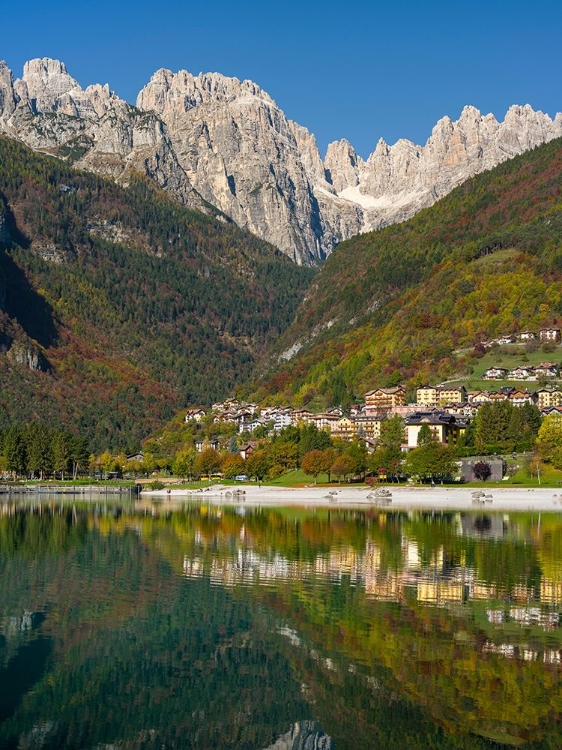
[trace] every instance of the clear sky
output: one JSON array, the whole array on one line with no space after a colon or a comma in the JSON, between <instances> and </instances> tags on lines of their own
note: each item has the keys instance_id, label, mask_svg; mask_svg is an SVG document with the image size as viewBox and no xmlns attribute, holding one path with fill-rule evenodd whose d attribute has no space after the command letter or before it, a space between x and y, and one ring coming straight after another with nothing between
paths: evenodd
<instances>
[{"instance_id":1,"label":"clear sky","mask_svg":"<svg viewBox=\"0 0 562 750\"><path fill-rule=\"evenodd\" d=\"M194 74L211 71L254 80L272 96L287 115L316 134L322 154L330 141L346 137L363 157L373 150L380 136L391 144L403 136L423 145L436 121L445 114L457 119L464 104L471 104L502 119L509 105L527 103L552 115L562 110L562 0L448 0L366 2L287 0L280 2L239 0L149 2L145 0L1 0L3 33L0 54L19 78L25 60L46 56L64 60L70 73L84 86L94 82L106 83L130 103L157 68L186 69Z\"/></svg>"}]
</instances>

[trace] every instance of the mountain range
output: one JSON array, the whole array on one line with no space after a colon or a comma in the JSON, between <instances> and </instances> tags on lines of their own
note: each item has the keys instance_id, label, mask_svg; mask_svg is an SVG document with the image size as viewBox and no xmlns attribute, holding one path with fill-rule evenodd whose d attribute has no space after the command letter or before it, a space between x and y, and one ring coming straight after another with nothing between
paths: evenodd
<instances>
[{"instance_id":1,"label":"mountain range","mask_svg":"<svg viewBox=\"0 0 562 750\"><path fill-rule=\"evenodd\" d=\"M501 123L491 114L482 115L473 107L465 107L457 121L444 117L437 123L424 147L403 139L390 146L380 139L371 155L364 161L346 139L331 143L323 160L314 137L306 128L291 120L257 84L213 73L193 75L185 71L158 70L138 95L135 107L122 100L106 86L95 84L83 89L61 62L47 58L26 62L22 77L16 80L7 65L0 62L0 131L36 150L54 155L74 165L126 185L138 174L145 175L183 204L234 222L271 243L299 264L312 265L328 256L337 244L357 234L405 220L430 205L469 178L519 154L562 135L562 114L552 118L527 106L512 106Z\"/></svg>"}]
</instances>

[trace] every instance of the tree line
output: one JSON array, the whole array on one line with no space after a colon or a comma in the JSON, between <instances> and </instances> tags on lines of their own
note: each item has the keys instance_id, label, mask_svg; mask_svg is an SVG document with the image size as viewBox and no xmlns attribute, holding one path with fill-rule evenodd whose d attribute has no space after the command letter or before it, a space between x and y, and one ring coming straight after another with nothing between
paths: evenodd
<instances>
[{"instance_id":1,"label":"tree line","mask_svg":"<svg viewBox=\"0 0 562 750\"><path fill-rule=\"evenodd\" d=\"M90 451L87 439L68 430L50 428L41 422L36 421L24 425L14 424L0 432L0 469L11 474L12 478L44 479L48 477L64 479L70 475L75 480L80 473L88 472L90 464Z\"/></svg>"}]
</instances>

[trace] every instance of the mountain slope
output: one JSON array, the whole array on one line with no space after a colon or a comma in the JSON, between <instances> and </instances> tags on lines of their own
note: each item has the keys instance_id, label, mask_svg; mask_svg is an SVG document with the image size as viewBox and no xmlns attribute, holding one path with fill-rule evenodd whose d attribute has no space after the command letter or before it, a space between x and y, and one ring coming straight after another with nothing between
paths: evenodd
<instances>
[{"instance_id":1,"label":"mountain slope","mask_svg":"<svg viewBox=\"0 0 562 750\"><path fill-rule=\"evenodd\" d=\"M93 446L131 447L187 402L207 403L227 393L250 374L255 359L288 324L313 272L294 265L280 252L237 227L181 207L142 178L133 176L127 190L93 175L78 172L47 156L40 156L10 139L0 136L0 239L4 248L0 255L0 410L1 420L47 418L56 422L71 421L93 440Z\"/></svg>"},{"instance_id":2,"label":"mountain slope","mask_svg":"<svg viewBox=\"0 0 562 750\"><path fill-rule=\"evenodd\" d=\"M455 354L456 349L469 348L492 336L562 322L562 140L558 139L512 160L463 184L442 200L405 223L351 239L334 250L311 285L293 323L276 346L276 354L265 367L268 375L260 385L259 396L281 394L280 398L305 403L313 399L335 403L358 396L374 386L406 380L443 378L471 365Z\"/></svg>"},{"instance_id":3,"label":"mountain slope","mask_svg":"<svg viewBox=\"0 0 562 750\"><path fill-rule=\"evenodd\" d=\"M105 86L95 85L83 89L61 62L46 58L26 63L21 79L15 80L6 63L0 63L0 131L19 139L34 149L49 153L86 169L126 184L135 170L147 176L181 202L215 214L218 209L249 230L272 243L300 264L314 264L329 254L337 243L358 233L407 219L470 177L527 150L562 135L562 114L552 118L527 106L511 106L503 122L466 106L456 122L445 116L437 123L424 147L403 139L391 146L380 140L372 154L364 161L345 139L331 144L323 161L313 134L289 118L259 85L214 73L193 75L185 71L158 70L138 95L136 107L124 102Z\"/></svg>"}]
</instances>

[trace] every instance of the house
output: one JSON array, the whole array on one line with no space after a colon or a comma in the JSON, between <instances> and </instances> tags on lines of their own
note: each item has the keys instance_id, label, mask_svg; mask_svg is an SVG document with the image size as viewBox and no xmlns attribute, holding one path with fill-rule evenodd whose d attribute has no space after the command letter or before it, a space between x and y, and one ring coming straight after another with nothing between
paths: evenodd
<instances>
[{"instance_id":1,"label":"house","mask_svg":"<svg viewBox=\"0 0 562 750\"><path fill-rule=\"evenodd\" d=\"M280 409L274 413L273 418L274 424L273 429L278 432L291 425L291 413L290 409Z\"/></svg>"},{"instance_id":2,"label":"house","mask_svg":"<svg viewBox=\"0 0 562 750\"><path fill-rule=\"evenodd\" d=\"M254 450L257 443L254 441L249 441L249 442L239 447L239 452L241 457L245 460L247 460Z\"/></svg>"},{"instance_id":3,"label":"house","mask_svg":"<svg viewBox=\"0 0 562 750\"><path fill-rule=\"evenodd\" d=\"M533 404L537 402L537 396L534 391L524 390L517 390L510 394L508 398L510 402L513 406L522 406L526 403Z\"/></svg>"},{"instance_id":4,"label":"house","mask_svg":"<svg viewBox=\"0 0 562 750\"><path fill-rule=\"evenodd\" d=\"M405 406L406 393L403 386L395 386L397 387L379 388L369 391L365 396L365 403L366 409L375 410L384 410L398 406Z\"/></svg>"},{"instance_id":5,"label":"house","mask_svg":"<svg viewBox=\"0 0 562 750\"><path fill-rule=\"evenodd\" d=\"M296 427L301 422L308 423L309 419L312 415L310 411L303 409L298 410L291 411L291 424Z\"/></svg>"},{"instance_id":6,"label":"house","mask_svg":"<svg viewBox=\"0 0 562 750\"><path fill-rule=\"evenodd\" d=\"M516 342L516 337L512 335L506 335L508 336L503 336L495 340L495 342L499 345L504 345L511 344Z\"/></svg>"},{"instance_id":7,"label":"house","mask_svg":"<svg viewBox=\"0 0 562 750\"><path fill-rule=\"evenodd\" d=\"M539 330L539 335L540 341L547 342L559 342L561 338L561 330L558 328L544 328Z\"/></svg>"},{"instance_id":8,"label":"house","mask_svg":"<svg viewBox=\"0 0 562 750\"><path fill-rule=\"evenodd\" d=\"M407 445L408 449L413 449L417 447L419 433L422 426L427 425L435 438L440 442L449 445L454 445L457 441L459 437L466 429L468 422L466 418L457 417L439 409L433 409L428 411L420 411L408 416L405 421L407 437Z\"/></svg>"},{"instance_id":9,"label":"house","mask_svg":"<svg viewBox=\"0 0 562 750\"><path fill-rule=\"evenodd\" d=\"M527 367L523 366L519 366L508 372L508 380L536 380L536 376L534 370L532 366Z\"/></svg>"},{"instance_id":10,"label":"house","mask_svg":"<svg viewBox=\"0 0 562 750\"><path fill-rule=\"evenodd\" d=\"M507 368L497 367L491 367L486 370L482 375L482 379L493 380L502 379L506 377L508 373Z\"/></svg>"},{"instance_id":11,"label":"house","mask_svg":"<svg viewBox=\"0 0 562 750\"><path fill-rule=\"evenodd\" d=\"M551 406L549 407L541 408L541 414L544 416L548 416L552 414L556 414L562 416L562 406Z\"/></svg>"},{"instance_id":12,"label":"house","mask_svg":"<svg viewBox=\"0 0 562 750\"><path fill-rule=\"evenodd\" d=\"M428 385L422 385L416 391L416 401L418 405L427 407L436 406L438 401L438 392L437 387Z\"/></svg>"},{"instance_id":13,"label":"house","mask_svg":"<svg viewBox=\"0 0 562 750\"><path fill-rule=\"evenodd\" d=\"M126 460L127 462L138 461L142 462L144 458L144 454L143 450L133 454L126 455Z\"/></svg>"},{"instance_id":14,"label":"house","mask_svg":"<svg viewBox=\"0 0 562 750\"><path fill-rule=\"evenodd\" d=\"M200 408L191 408L186 411L185 422L193 421L200 422L204 417L206 413L204 409Z\"/></svg>"},{"instance_id":15,"label":"house","mask_svg":"<svg viewBox=\"0 0 562 750\"><path fill-rule=\"evenodd\" d=\"M380 438L381 420L373 416L365 415L354 417L354 422L355 434L360 437L374 440L378 440Z\"/></svg>"},{"instance_id":16,"label":"house","mask_svg":"<svg viewBox=\"0 0 562 750\"><path fill-rule=\"evenodd\" d=\"M501 391L492 391L488 393L488 403L494 403L507 400L510 395Z\"/></svg>"},{"instance_id":17,"label":"house","mask_svg":"<svg viewBox=\"0 0 562 750\"><path fill-rule=\"evenodd\" d=\"M540 389L536 392L537 396L537 405L539 409L543 409L562 406L562 390L547 388Z\"/></svg>"},{"instance_id":18,"label":"house","mask_svg":"<svg viewBox=\"0 0 562 750\"><path fill-rule=\"evenodd\" d=\"M465 402L467 399L467 394L465 386L457 386L441 385L437 387L438 395L438 401L440 404L447 403L455 403L459 404Z\"/></svg>"},{"instance_id":19,"label":"house","mask_svg":"<svg viewBox=\"0 0 562 750\"><path fill-rule=\"evenodd\" d=\"M522 341L529 341L536 340L537 336L534 332L530 331L523 331L517 335L517 338L521 340Z\"/></svg>"},{"instance_id":20,"label":"house","mask_svg":"<svg viewBox=\"0 0 562 750\"><path fill-rule=\"evenodd\" d=\"M253 433L260 427L266 426L263 420L256 418L249 421L238 421L238 429L240 433L247 432Z\"/></svg>"},{"instance_id":21,"label":"house","mask_svg":"<svg viewBox=\"0 0 562 750\"><path fill-rule=\"evenodd\" d=\"M364 404L355 404L350 407L350 408L349 412L350 416L356 416L363 413L364 411Z\"/></svg>"},{"instance_id":22,"label":"house","mask_svg":"<svg viewBox=\"0 0 562 750\"><path fill-rule=\"evenodd\" d=\"M239 402L234 398L229 398L222 402L218 402L212 405L212 411L222 412L239 406Z\"/></svg>"},{"instance_id":23,"label":"house","mask_svg":"<svg viewBox=\"0 0 562 750\"><path fill-rule=\"evenodd\" d=\"M335 428L332 432L332 435L346 439L351 439L355 434L355 420L350 417L343 417L338 420Z\"/></svg>"},{"instance_id":24,"label":"house","mask_svg":"<svg viewBox=\"0 0 562 750\"><path fill-rule=\"evenodd\" d=\"M195 447L197 452L202 452L204 449L211 448L214 450L219 450L219 439L212 439L207 441L202 439L198 439L195 443Z\"/></svg>"},{"instance_id":25,"label":"house","mask_svg":"<svg viewBox=\"0 0 562 750\"><path fill-rule=\"evenodd\" d=\"M478 405L490 402L490 396L488 391L471 391L467 394L468 402L471 404Z\"/></svg>"},{"instance_id":26,"label":"house","mask_svg":"<svg viewBox=\"0 0 562 750\"><path fill-rule=\"evenodd\" d=\"M538 378L554 378L558 377L559 372L556 364L548 362L543 362L536 366L535 367L535 373Z\"/></svg>"},{"instance_id":27,"label":"house","mask_svg":"<svg viewBox=\"0 0 562 750\"><path fill-rule=\"evenodd\" d=\"M439 407L451 415L464 417L465 416L473 416L477 413L478 409L476 405L466 402L458 404L460 403L441 404Z\"/></svg>"},{"instance_id":28,"label":"house","mask_svg":"<svg viewBox=\"0 0 562 750\"><path fill-rule=\"evenodd\" d=\"M339 407L334 407L327 410L327 414L331 415L335 415L339 417L343 417L343 410Z\"/></svg>"},{"instance_id":29,"label":"house","mask_svg":"<svg viewBox=\"0 0 562 750\"><path fill-rule=\"evenodd\" d=\"M340 418L340 416L336 414L321 413L319 414L311 415L308 420L311 423L316 425L319 430L326 430L331 432L334 427L335 429Z\"/></svg>"}]
</instances>

